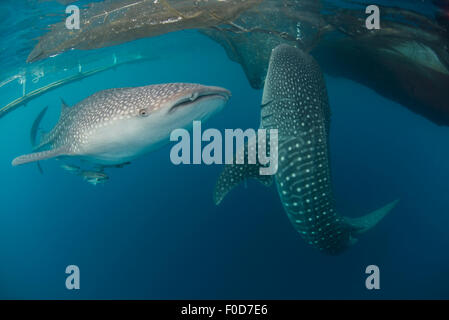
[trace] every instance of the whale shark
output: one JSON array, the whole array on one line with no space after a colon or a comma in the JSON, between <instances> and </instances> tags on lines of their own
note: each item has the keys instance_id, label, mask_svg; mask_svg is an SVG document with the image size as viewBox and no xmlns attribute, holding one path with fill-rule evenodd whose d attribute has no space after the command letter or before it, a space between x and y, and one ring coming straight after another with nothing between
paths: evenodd
<instances>
[{"instance_id":1,"label":"whale shark","mask_svg":"<svg viewBox=\"0 0 449 320\"><path fill-rule=\"evenodd\" d=\"M330 110L325 82L319 66L312 56L300 49L284 44L274 48L271 56L264 88L261 110L261 129L278 129L278 145L277 149L279 160L277 173L271 179L275 181L282 205L292 224L306 242L326 254L335 255L339 254L357 241L357 236L369 230L379 223L396 205L398 201L394 201L382 208L359 218L350 218L339 215L335 208L331 177L329 148ZM219 204L228 192L240 182L250 178L256 178L266 185L270 185L269 178L259 176L253 165L246 164L245 166L231 165L225 167L217 182L214 194L215 203ZM254 147L248 143L247 149Z\"/></svg>"},{"instance_id":2,"label":"whale shark","mask_svg":"<svg viewBox=\"0 0 449 320\"><path fill-rule=\"evenodd\" d=\"M231 23L244 11L259 4L263 0L157 0L107 0L99 2L92 2L85 8L80 10L80 30L68 30L64 21L52 25L50 30L40 37L39 41L28 56L27 62L33 62L53 56L72 49L87 50L113 46L138 39L157 36L171 32L188 29L205 28L223 24Z\"/></svg>"},{"instance_id":3,"label":"whale shark","mask_svg":"<svg viewBox=\"0 0 449 320\"><path fill-rule=\"evenodd\" d=\"M67 157L76 157L93 164L109 167L125 164L141 155L159 148L168 143L171 131L178 128L189 128L194 120L204 121L224 107L232 94L224 88L197 84L181 83L170 83L140 87L109 89L95 93L72 107L63 102L59 121L49 133L41 135L39 141L33 136L31 140L36 142L32 153L18 157L11 162L15 166L52 158ZM35 123L32 129L32 135L36 133L39 124ZM43 116L41 112L36 120L41 121Z\"/></svg>"}]
</instances>

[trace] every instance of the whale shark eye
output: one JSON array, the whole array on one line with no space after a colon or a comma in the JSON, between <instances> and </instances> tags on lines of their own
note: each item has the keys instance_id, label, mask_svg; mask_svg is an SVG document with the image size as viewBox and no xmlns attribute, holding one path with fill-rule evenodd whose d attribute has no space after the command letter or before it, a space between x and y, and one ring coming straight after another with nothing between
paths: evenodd
<instances>
[{"instance_id":1,"label":"whale shark eye","mask_svg":"<svg viewBox=\"0 0 449 320\"><path fill-rule=\"evenodd\" d=\"M142 109L140 110L139 111L139 116L142 117L146 117L150 114L148 114L148 110L146 109Z\"/></svg>"},{"instance_id":2,"label":"whale shark eye","mask_svg":"<svg viewBox=\"0 0 449 320\"><path fill-rule=\"evenodd\" d=\"M199 96L199 93L197 92L195 92L191 94L190 99L191 101L195 101Z\"/></svg>"}]
</instances>

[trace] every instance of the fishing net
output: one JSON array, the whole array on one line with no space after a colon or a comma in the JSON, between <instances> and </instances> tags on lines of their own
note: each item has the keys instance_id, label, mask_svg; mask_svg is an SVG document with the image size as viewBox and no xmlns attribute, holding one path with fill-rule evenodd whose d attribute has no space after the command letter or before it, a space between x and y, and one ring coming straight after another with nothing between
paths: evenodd
<instances>
[{"instance_id":1,"label":"fishing net","mask_svg":"<svg viewBox=\"0 0 449 320\"><path fill-rule=\"evenodd\" d=\"M345 0L335 1L299 0L107 0L93 3L82 9L81 30L68 32L63 21L54 25L45 33L29 56L28 61L43 60L1 80L0 89L19 84L16 90L19 97L0 109L0 117L33 98L51 89L113 67L118 63L126 63L149 57L147 51L136 51L127 45L127 52L102 56L103 65L87 68L88 61L81 59L78 51L75 59L63 59L58 63L48 63L46 57L57 55L72 48L85 50L113 46L117 44L185 29L198 29L204 34L223 46L229 58L241 65L252 87L258 89L263 86L272 49L283 43L301 48L312 53L327 73L348 78L363 84L437 123L449 124L449 111L446 107L449 93L444 84L449 83L449 36L446 26L429 14L403 8L382 6L382 29L374 31L368 30L365 25L367 3ZM41 79L48 73L56 74L56 79L46 82ZM64 70L72 70L69 76ZM64 56L73 54L67 51Z\"/></svg>"},{"instance_id":2,"label":"fishing net","mask_svg":"<svg viewBox=\"0 0 449 320\"><path fill-rule=\"evenodd\" d=\"M130 45L126 49L120 48L113 53L101 54L102 57L69 52L65 53L67 59L59 59L59 54L70 49L76 49L87 50L108 47L138 39L151 37L180 30L200 28L206 28L231 22L247 9L259 4L262 0L152 0L108 0L100 2L95 2L81 8L80 20L81 30L68 30L64 21L55 24L43 35L28 57L28 61L34 64L19 69L2 79L0 83L0 92L16 93L16 97L0 108L0 118L21 105L52 89L84 78L123 64L153 58L156 47L151 50L143 50ZM185 48L189 48L188 39L183 39L178 43ZM57 1L66 4L74 1ZM44 59L49 57L54 57L58 59ZM166 53L174 50L165 49Z\"/></svg>"},{"instance_id":3,"label":"fishing net","mask_svg":"<svg viewBox=\"0 0 449 320\"><path fill-rule=\"evenodd\" d=\"M28 61L33 62L70 49L93 49L111 46L141 38L152 37L174 31L209 27L229 22L237 18L239 14L261 2L263 0L156 0L108 0L103 2L93 3L87 8L82 10L80 14L80 30L68 31L65 22L55 24L50 31L44 35L29 56Z\"/></svg>"},{"instance_id":4,"label":"fishing net","mask_svg":"<svg viewBox=\"0 0 449 320\"><path fill-rule=\"evenodd\" d=\"M246 11L229 26L211 28L200 31L218 42L224 47L230 59L241 64L253 88L262 88L272 49L283 43L306 48L312 47L314 42L318 39L324 25L324 21L320 15L321 6L319 1L313 0L265 0L259 5Z\"/></svg>"}]
</instances>

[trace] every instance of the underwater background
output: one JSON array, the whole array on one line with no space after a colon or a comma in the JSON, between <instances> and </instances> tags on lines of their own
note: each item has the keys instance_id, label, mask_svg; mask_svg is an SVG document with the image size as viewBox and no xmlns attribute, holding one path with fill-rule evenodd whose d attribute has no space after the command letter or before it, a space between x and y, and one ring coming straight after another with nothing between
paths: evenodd
<instances>
[{"instance_id":1,"label":"underwater background","mask_svg":"<svg viewBox=\"0 0 449 320\"><path fill-rule=\"evenodd\" d=\"M253 181L239 187L229 194L220 206L215 206L212 199L215 182L222 170L221 166L192 165L176 166L170 162L170 145L135 160L130 166L110 171L110 181L103 185L93 186L62 170L56 160L42 162L43 175L32 165L12 168L11 159L30 151L29 132L34 120L43 107L48 106L50 115L44 121L44 127L49 128L58 120L61 97L71 106L102 89L175 82L192 82L225 87L233 92L232 98L225 109L203 124L203 128L258 128L262 91L251 88L240 65L229 60L221 46L193 29L119 45L120 51L135 46L152 55L149 59L117 67L55 89L35 99L0 120L0 299L388 299L449 299L449 147L449 127L440 127L353 81L325 75L332 113L330 142L333 183L338 212L351 217L361 216L395 199L400 199L399 205L375 228L360 238L358 243L339 256L325 256L302 240L289 222L274 186L267 188ZM382 289L369 291L365 287L365 268L372 264L380 266ZM79 266L81 273L81 290L67 291L65 267L72 264ZM17 97L15 90L2 90L0 98L3 105ZM3 36L13 15L1 16ZM93 50L92 55L107 55L118 48ZM1 64L11 64L17 58L2 56ZM16 43L9 39L9 53ZM79 53L68 52L69 58ZM25 24L21 28L33 28Z\"/></svg>"}]
</instances>

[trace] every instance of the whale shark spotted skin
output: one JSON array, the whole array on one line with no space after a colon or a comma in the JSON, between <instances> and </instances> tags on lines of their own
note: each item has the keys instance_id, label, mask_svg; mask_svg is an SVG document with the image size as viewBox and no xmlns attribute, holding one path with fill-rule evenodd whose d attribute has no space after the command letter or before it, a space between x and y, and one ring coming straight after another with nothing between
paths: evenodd
<instances>
[{"instance_id":1,"label":"whale shark spotted skin","mask_svg":"<svg viewBox=\"0 0 449 320\"><path fill-rule=\"evenodd\" d=\"M391 203L383 208L363 217L354 219L341 216L335 210L330 167L329 144L330 111L324 78L316 61L308 54L296 48L286 45L282 45L273 50L265 83L261 112L261 129L278 129L278 148L279 166L274 178L282 204L292 224L306 242L327 254L339 254L356 241L355 236L372 228L396 205L397 201ZM256 176L258 171L248 165L240 168L236 165L226 166L217 183L214 196L216 204L220 203L224 197L238 182L248 178L255 178L268 185L267 177Z\"/></svg>"},{"instance_id":2,"label":"whale shark spotted skin","mask_svg":"<svg viewBox=\"0 0 449 320\"><path fill-rule=\"evenodd\" d=\"M170 133L175 129L190 127L193 120L205 120L224 106L232 94L224 88L185 83L172 83L131 88L124 88L104 90L94 94L72 107L63 104L59 121L51 132L42 136L40 143L34 149L35 153L18 157L12 161L12 166L58 157L77 157L95 164L109 166L124 164L143 154L156 149L169 142ZM32 133L36 131L38 124L34 123ZM43 114L39 114L37 121L41 120ZM32 137L32 141L37 140Z\"/></svg>"}]
</instances>

